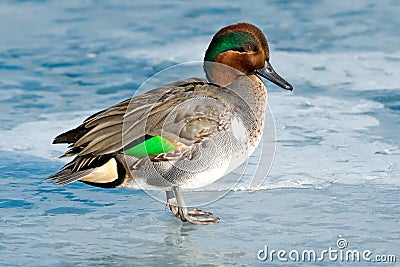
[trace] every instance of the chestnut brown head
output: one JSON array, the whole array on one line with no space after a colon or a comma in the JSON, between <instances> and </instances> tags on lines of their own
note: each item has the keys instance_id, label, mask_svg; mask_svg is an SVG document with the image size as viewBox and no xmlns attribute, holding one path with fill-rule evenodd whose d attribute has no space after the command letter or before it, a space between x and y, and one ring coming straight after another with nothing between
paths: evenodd
<instances>
[{"instance_id":1,"label":"chestnut brown head","mask_svg":"<svg viewBox=\"0 0 400 267\"><path fill-rule=\"evenodd\" d=\"M228 84L241 75L258 75L263 77L283 88L291 91L293 87L275 72L269 62L270 56L268 43L266 38L260 29L253 25L248 23L240 23L228 26L221 29L215 34L206 52L204 59L204 67L208 80L215 83L224 85ZM221 64L226 65L232 68L224 68Z\"/></svg>"}]
</instances>

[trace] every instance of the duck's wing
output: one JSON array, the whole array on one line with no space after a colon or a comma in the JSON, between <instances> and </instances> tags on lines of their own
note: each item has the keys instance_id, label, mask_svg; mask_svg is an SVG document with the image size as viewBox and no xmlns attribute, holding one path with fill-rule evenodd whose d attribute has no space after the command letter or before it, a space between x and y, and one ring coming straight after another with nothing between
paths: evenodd
<instances>
[{"instance_id":1,"label":"duck's wing","mask_svg":"<svg viewBox=\"0 0 400 267\"><path fill-rule=\"evenodd\" d=\"M208 85L206 81L202 79L193 78L168 84L148 92L123 101L107 109L101 111L87 118L81 125L58 136L54 139L53 144L64 143L71 144L70 149L66 152L61 157L77 155L81 156L90 154L96 156L118 152L123 149L123 132L132 131L125 135L126 139L125 145L137 139L142 139L151 132L154 134L154 118L159 122L168 115L169 111L190 97L194 93L195 89ZM153 125L148 123L151 118ZM146 130L142 127L145 122ZM140 132L139 129L144 131Z\"/></svg>"},{"instance_id":2,"label":"duck's wing","mask_svg":"<svg viewBox=\"0 0 400 267\"><path fill-rule=\"evenodd\" d=\"M117 165L123 163L113 156L124 150L133 156L140 158L143 157L143 150L156 149L151 153L152 159L159 160L158 154L164 154L177 148L189 147L203 138L212 134L214 129L220 126L224 112L225 105L211 96L218 95L217 91L226 89L209 83L202 79L193 78L169 84L122 102L105 110L99 112L89 117L79 126L56 137L53 143L71 143L69 150L62 156L69 156L78 155L75 159L64 167L59 173L49 177L57 183L63 184L78 180L83 180L82 177L115 159ZM155 148L149 147L146 143L155 143Z\"/></svg>"}]
</instances>

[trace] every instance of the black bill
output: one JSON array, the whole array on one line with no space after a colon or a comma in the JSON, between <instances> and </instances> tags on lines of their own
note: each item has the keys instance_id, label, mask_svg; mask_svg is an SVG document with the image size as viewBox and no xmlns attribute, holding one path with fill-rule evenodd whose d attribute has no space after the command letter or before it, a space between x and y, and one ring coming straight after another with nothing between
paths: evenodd
<instances>
[{"instance_id":1,"label":"black bill","mask_svg":"<svg viewBox=\"0 0 400 267\"><path fill-rule=\"evenodd\" d=\"M293 90L293 88L291 84L286 81L280 76L277 74L271 65L268 61L265 61L265 66L261 69L256 70L256 73L261 76L265 78L286 90Z\"/></svg>"}]
</instances>

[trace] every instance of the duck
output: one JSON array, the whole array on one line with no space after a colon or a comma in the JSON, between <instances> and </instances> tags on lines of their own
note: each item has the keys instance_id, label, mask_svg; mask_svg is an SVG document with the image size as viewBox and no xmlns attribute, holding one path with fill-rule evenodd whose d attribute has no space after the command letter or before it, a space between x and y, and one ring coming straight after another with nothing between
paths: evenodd
<instances>
[{"instance_id":1,"label":"duck","mask_svg":"<svg viewBox=\"0 0 400 267\"><path fill-rule=\"evenodd\" d=\"M220 219L198 208L190 209L186 206L182 191L200 188L210 184L231 172L245 161L257 147L261 139L268 100L267 92L262 77L286 90L293 90L293 86L280 76L270 64L270 53L267 39L261 30L253 24L242 22L221 28L213 37L205 53L203 65L205 78L189 78L167 84L131 98L91 115L78 126L55 137L53 144L69 144L67 151L59 157L75 157L58 172L46 178L57 185L65 185L78 181L94 186L105 188L124 188L136 190L160 190L166 192L166 207L183 222L205 225L218 223Z\"/></svg>"}]
</instances>

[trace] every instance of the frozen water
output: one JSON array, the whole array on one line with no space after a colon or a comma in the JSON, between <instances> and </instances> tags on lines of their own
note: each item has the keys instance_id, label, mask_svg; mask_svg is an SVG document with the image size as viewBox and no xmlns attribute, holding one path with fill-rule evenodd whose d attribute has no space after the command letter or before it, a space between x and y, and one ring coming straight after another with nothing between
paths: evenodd
<instances>
[{"instance_id":1,"label":"frozen water","mask_svg":"<svg viewBox=\"0 0 400 267\"><path fill-rule=\"evenodd\" d=\"M210 265L263 265L272 263L257 261L257 251L268 245L270 249L316 249L336 248L336 239L346 238L350 249L371 250L376 254L395 254L400 261L399 201L400 177L400 55L399 51L400 3L396 1L275 1L246 3L227 1L186 3L157 1L138 3L127 1L8 1L0 3L0 202L0 266L65 266ZM270 105L276 127L276 149L273 165L261 187L254 191L249 186L260 155L264 160L271 155L260 147L251 158L241 181L228 195L204 207L222 219L218 226L195 226L182 223L163 209L164 205L140 191L98 189L77 183L62 188L40 180L58 170L65 162L56 158L64 151L65 146L51 144L54 136L77 125L87 116L131 96L146 79L167 67L184 62L201 60L212 35L221 27L239 21L250 21L264 30L270 43L272 64L279 73L295 86L293 93L283 91L268 82ZM222 180L210 189L187 193L187 202L192 203L212 197L229 188L228 183ZM264 148L271 148L271 135L263 141ZM337 265L339 262L325 261L318 265ZM226 181L239 175L234 172Z\"/></svg>"}]
</instances>

